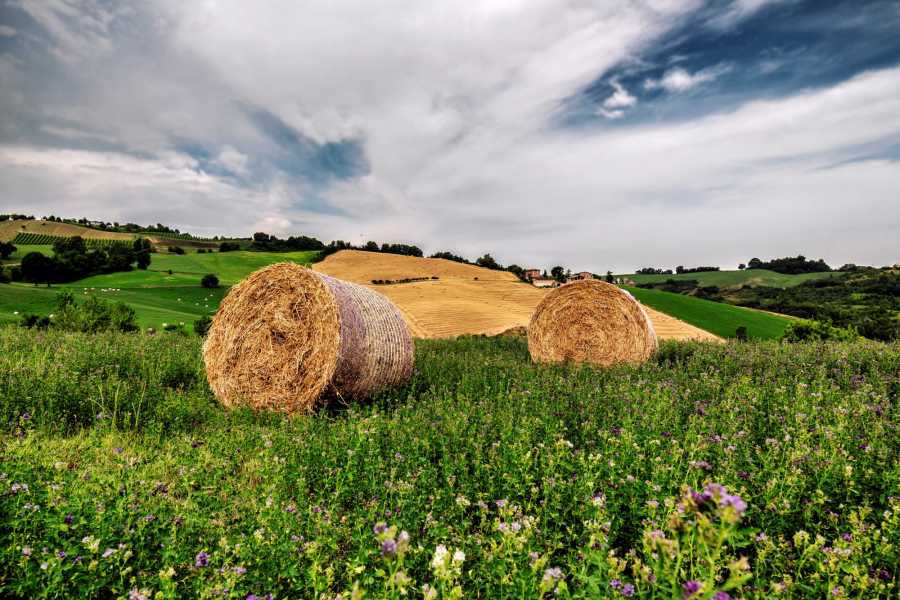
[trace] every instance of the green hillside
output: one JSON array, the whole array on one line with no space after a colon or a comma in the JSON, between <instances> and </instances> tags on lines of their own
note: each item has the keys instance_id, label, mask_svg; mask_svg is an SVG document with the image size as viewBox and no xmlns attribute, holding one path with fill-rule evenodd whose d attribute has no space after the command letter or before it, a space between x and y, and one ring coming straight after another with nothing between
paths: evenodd
<instances>
[{"instance_id":1,"label":"green hillside","mask_svg":"<svg viewBox=\"0 0 900 600\"><path fill-rule=\"evenodd\" d=\"M663 274L653 275L635 274L615 275L619 277L629 279L638 284L664 282L670 279L679 280L697 280L700 286L712 286L725 287L746 285L778 287L790 287L811 280L831 277L836 274L829 272L823 272L794 275L787 275L764 269L750 269L750 270L716 271L668 275Z\"/></svg>"},{"instance_id":2,"label":"green hillside","mask_svg":"<svg viewBox=\"0 0 900 600\"><path fill-rule=\"evenodd\" d=\"M22 257L31 252L39 252L49 256L53 254L52 246L48 245L18 245L17 243L15 252L11 254L9 258L0 262L3 264L18 264L21 260Z\"/></svg>"},{"instance_id":3,"label":"green hillside","mask_svg":"<svg viewBox=\"0 0 900 600\"><path fill-rule=\"evenodd\" d=\"M779 339L790 322L788 317L782 317L768 313L668 292L630 287L626 287L639 301L659 311L670 315L705 330L725 338L735 337L735 331L740 325L747 328L748 336L752 339Z\"/></svg>"},{"instance_id":4,"label":"green hillside","mask_svg":"<svg viewBox=\"0 0 900 600\"><path fill-rule=\"evenodd\" d=\"M136 310L138 324L142 327L161 327L163 323L184 323L187 328L201 316L214 313L229 287L257 269L273 263L287 261L310 264L317 252L270 253L237 251L228 253L192 254L181 255L161 253L154 254L150 269L93 276L73 283L48 287L25 284L0 284L0 323L17 321L23 313L52 314L57 294L62 290L72 291L79 297L95 295L105 299L125 302ZM206 273L214 273L219 277L222 287L210 290L200 287L200 279Z\"/></svg>"}]
</instances>

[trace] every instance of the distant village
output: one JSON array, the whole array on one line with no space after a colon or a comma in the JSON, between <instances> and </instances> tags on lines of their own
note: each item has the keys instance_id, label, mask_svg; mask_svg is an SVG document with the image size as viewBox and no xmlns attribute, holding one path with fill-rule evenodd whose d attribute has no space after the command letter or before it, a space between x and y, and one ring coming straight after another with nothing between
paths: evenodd
<instances>
[{"instance_id":1,"label":"distant village","mask_svg":"<svg viewBox=\"0 0 900 600\"><path fill-rule=\"evenodd\" d=\"M536 287L547 288L558 287L563 284L581 280L598 279L621 285L634 285L634 281L628 278L617 277L610 275L602 276L586 271L574 273L567 272L558 278L550 276L546 272L536 268L529 268L524 270L524 279Z\"/></svg>"}]
</instances>

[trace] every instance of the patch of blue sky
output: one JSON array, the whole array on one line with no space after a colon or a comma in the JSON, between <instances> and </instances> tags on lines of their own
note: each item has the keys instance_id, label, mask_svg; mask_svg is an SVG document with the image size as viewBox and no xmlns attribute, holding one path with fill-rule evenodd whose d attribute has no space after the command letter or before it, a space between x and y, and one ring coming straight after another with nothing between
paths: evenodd
<instances>
[{"instance_id":1,"label":"patch of blue sky","mask_svg":"<svg viewBox=\"0 0 900 600\"><path fill-rule=\"evenodd\" d=\"M747 18L726 24L720 19L730 5L718 1L691 16L651 46L597 78L594 82L562 103L554 125L564 127L604 126L613 127L645 122L690 119L716 112L731 110L748 100L785 97L804 90L831 86L866 71L889 67L900 63L900 4L894 0L781 0L769 4Z\"/></svg>"}]
</instances>

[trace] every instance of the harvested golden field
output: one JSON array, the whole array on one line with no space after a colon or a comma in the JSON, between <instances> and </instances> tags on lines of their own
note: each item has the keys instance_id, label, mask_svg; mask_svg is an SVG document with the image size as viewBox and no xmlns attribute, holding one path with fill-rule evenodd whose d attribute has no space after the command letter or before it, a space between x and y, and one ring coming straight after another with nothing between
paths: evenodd
<instances>
[{"instance_id":1,"label":"harvested golden field","mask_svg":"<svg viewBox=\"0 0 900 600\"><path fill-rule=\"evenodd\" d=\"M517 326L527 326L535 307L547 292L519 281L512 273L491 270L441 259L431 259L358 251L341 251L314 265L314 270L342 279L369 286L390 298L401 310L416 338L441 338L467 334L497 334ZM645 306L660 339L685 339L718 340L716 336ZM438 280L388 285L373 285L371 281L377 279L393 280L438 276Z\"/></svg>"}]
</instances>

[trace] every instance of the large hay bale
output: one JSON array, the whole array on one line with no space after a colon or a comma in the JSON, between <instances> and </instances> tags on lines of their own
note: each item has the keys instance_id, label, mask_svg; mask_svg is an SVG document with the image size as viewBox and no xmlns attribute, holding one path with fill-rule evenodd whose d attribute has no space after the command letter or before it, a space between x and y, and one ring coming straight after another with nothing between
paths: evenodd
<instances>
[{"instance_id":1,"label":"large hay bale","mask_svg":"<svg viewBox=\"0 0 900 600\"><path fill-rule=\"evenodd\" d=\"M639 363L648 359L658 347L656 335L650 320L641 306L630 294L614 285L596 280L584 280L565 285L552 291L540 303L533 314L528 330L528 347L534 362L559 362L568 361L609 366L621 363Z\"/></svg>"},{"instance_id":2,"label":"large hay bale","mask_svg":"<svg viewBox=\"0 0 900 600\"><path fill-rule=\"evenodd\" d=\"M225 406L247 405L254 408L291 413L307 413L332 398L347 400L366 396L406 381L412 373L414 356L412 339L401 313L386 297L367 288L326 276L292 263L278 263L256 271L230 290L214 318L203 351L209 385Z\"/></svg>"}]
</instances>

